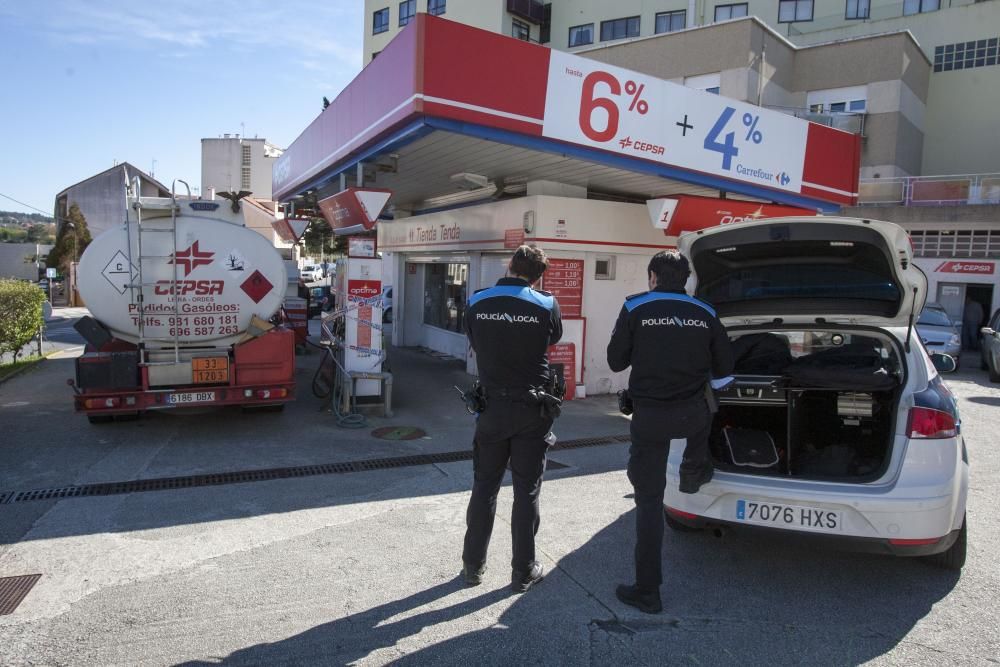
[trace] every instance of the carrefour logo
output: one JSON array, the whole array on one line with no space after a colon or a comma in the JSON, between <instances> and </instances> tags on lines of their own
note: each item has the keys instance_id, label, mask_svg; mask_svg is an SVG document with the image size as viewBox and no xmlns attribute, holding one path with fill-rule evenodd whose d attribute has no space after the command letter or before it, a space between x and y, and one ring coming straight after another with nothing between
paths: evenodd
<instances>
[{"instance_id":1,"label":"carrefour logo","mask_svg":"<svg viewBox=\"0 0 1000 667\"><path fill-rule=\"evenodd\" d=\"M512 315L508 313L476 313L476 320L499 321L505 321L512 324L531 323L538 324L539 320L536 316L524 315Z\"/></svg>"},{"instance_id":2,"label":"carrefour logo","mask_svg":"<svg viewBox=\"0 0 1000 667\"><path fill-rule=\"evenodd\" d=\"M643 326L666 326L689 327L709 328L708 324L705 320L685 319L676 317L652 318L642 319L640 323Z\"/></svg>"}]
</instances>

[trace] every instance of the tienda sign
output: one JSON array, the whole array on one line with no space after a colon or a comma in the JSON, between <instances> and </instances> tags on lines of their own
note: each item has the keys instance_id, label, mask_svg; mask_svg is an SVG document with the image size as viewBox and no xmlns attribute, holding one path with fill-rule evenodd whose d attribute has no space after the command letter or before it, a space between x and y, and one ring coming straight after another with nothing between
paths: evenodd
<instances>
[{"instance_id":1,"label":"tienda sign","mask_svg":"<svg viewBox=\"0 0 1000 667\"><path fill-rule=\"evenodd\" d=\"M946 261L935 268L935 272L942 273L952 273L971 274L992 275L995 271L995 263L991 262L961 261Z\"/></svg>"},{"instance_id":2,"label":"tienda sign","mask_svg":"<svg viewBox=\"0 0 1000 667\"><path fill-rule=\"evenodd\" d=\"M646 201L653 227L663 229L666 236L678 236L683 233L697 231L714 227L754 221L767 218L794 216L815 216L817 211L799 207L734 200L728 200L690 195L672 197Z\"/></svg>"}]
</instances>

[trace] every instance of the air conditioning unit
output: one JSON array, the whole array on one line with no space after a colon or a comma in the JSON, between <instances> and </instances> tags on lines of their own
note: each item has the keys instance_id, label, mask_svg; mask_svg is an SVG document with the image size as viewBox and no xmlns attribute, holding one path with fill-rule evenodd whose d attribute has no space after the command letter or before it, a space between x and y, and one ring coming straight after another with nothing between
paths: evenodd
<instances>
[{"instance_id":1,"label":"air conditioning unit","mask_svg":"<svg viewBox=\"0 0 1000 667\"><path fill-rule=\"evenodd\" d=\"M455 174L450 177L451 182L459 188L465 190L476 190L484 188L488 185L489 181L487 177L483 175L463 172Z\"/></svg>"}]
</instances>

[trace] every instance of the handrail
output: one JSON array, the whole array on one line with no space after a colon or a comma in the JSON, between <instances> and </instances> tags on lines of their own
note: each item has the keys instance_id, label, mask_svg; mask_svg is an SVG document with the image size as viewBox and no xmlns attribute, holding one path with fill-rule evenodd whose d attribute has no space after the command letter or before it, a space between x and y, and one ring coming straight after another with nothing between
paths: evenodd
<instances>
[{"instance_id":1,"label":"handrail","mask_svg":"<svg viewBox=\"0 0 1000 667\"><path fill-rule=\"evenodd\" d=\"M859 205L892 205L915 206L940 205L971 205L1000 204L1000 173L935 175L862 179L859 185Z\"/></svg>"}]
</instances>

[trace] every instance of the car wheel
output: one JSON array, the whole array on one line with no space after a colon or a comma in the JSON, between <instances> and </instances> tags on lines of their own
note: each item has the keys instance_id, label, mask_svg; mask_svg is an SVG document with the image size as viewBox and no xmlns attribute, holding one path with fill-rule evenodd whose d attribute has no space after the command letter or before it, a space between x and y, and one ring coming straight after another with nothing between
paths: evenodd
<instances>
[{"instance_id":1,"label":"car wheel","mask_svg":"<svg viewBox=\"0 0 1000 667\"><path fill-rule=\"evenodd\" d=\"M941 553L926 557L928 563L939 568L955 571L959 571L965 566L967 551L967 531L965 518L963 518L963 523L958 536L954 544L947 550Z\"/></svg>"},{"instance_id":2,"label":"car wheel","mask_svg":"<svg viewBox=\"0 0 1000 667\"><path fill-rule=\"evenodd\" d=\"M690 533L697 532L701 532L701 529L690 526L680 522L676 519L664 508L664 513L666 525L673 530L679 532L686 532Z\"/></svg>"}]
</instances>

